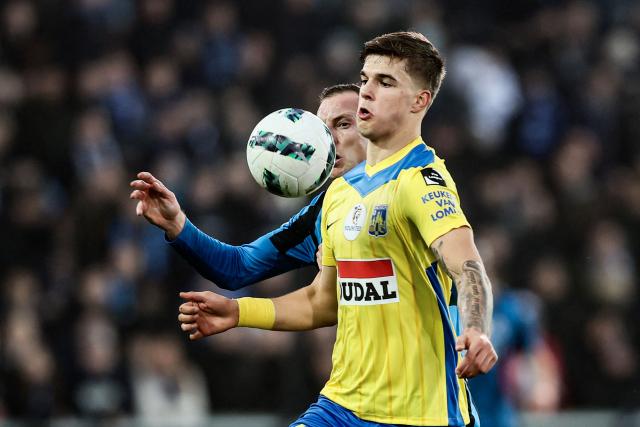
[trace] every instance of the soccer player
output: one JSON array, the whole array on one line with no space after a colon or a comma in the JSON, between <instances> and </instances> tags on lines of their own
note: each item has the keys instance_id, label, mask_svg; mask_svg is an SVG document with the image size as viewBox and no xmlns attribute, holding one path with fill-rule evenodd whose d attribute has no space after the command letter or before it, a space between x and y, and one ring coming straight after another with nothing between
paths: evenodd
<instances>
[{"instance_id":1,"label":"soccer player","mask_svg":"<svg viewBox=\"0 0 640 427\"><path fill-rule=\"evenodd\" d=\"M238 326L283 330L302 330L338 324L332 373L319 398L292 426L372 426L380 424L431 426L461 426L473 424L465 379L488 371L498 360L489 338L492 305L491 286L474 243L472 232L460 206L456 187L442 160L420 138L421 122L438 91L444 74L444 64L438 52L422 34L401 32L381 36L365 43L357 125L362 135L368 138L367 160L333 182L326 193L322 208L323 269L311 285L276 299L241 298L237 301L201 293L182 293L187 302L180 307L182 327L193 340ZM456 284L462 331L457 340L448 308ZM460 362L457 351L467 351Z\"/></svg>"}]
</instances>

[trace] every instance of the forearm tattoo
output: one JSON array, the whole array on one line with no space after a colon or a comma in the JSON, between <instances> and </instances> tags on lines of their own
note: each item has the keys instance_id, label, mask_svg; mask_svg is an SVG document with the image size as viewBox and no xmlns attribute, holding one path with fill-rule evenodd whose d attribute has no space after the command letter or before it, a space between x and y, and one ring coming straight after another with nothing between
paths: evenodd
<instances>
[{"instance_id":1,"label":"forearm tattoo","mask_svg":"<svg viewBox=\"0 0 640 427\"><path fill-rule=\"evenodd\" d=\"M443 241L431 248L442 268L453 280L458 290L458 305L462 324L464 329L474 327L489 335L490 331L491 321L493 306L493 300L490 281L481 262L476 260L468 260L463 263L460 272L448 265L446 260L441 251Z\"/></svg>"},{"instance_id":2,"label":"forearm tattoo","mask_svg":"<svg viewBox=\"0 0 640 427\"><path fill-rule=\"evenodd\" d=\"M492 300L491 285L481 262L473 260L468 260L463 263L461 276L458 286L458 304L463 327L465 328L475 327L489 336L490 330L492 310Z\"/></svg>"}]
</instances>

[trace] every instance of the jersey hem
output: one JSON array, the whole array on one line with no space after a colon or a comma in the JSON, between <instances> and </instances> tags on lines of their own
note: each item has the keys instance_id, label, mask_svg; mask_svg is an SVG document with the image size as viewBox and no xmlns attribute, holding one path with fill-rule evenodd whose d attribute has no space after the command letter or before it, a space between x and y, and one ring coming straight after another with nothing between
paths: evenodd
<instances>
[{"instance_id":1,"label":"jersey hem","mask_svg":"<svg viewBox=\"0 0 640 427\"><path fill-rule=\"evenodd\" d=\"M378 422L388 424L399 424L411 426L441 426L446 424L450 427L464 427L469 421L465 422L464 417L461 424L460 420L445 418L439 418L419 417L421 418L386 416L382 415L370 414L363 412L357 411L351 408L348 402L324 390L322 390L320 394L336 404L337 404L350 411L357 417L365 421Z\"/></svg>"}]
</instances>

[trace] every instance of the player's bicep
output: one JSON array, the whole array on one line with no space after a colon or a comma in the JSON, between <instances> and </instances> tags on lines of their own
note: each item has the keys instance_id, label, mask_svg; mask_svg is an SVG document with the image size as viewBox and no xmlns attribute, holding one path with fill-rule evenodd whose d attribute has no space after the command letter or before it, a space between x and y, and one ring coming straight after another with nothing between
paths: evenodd
<instances>
[{"instance_id":1,"label":"player's bicep","mask_svg":"<svg viewBox=\"0 0 640 427\"><path fill-rule=\"evenodd\" d=\"M446 272L455 280L459 277L462 272L465 262L470 261L482 262L480 256L474 241L472 229L468 227L463 226L451 230L447 232L433 241L430 247L432 251Z\"/></svg>"},{"instance_id":2,"label":"player's bicep","mask_svg":"<svg viewBox=\"0 0 640 427\"><path fill-rule=\"evenodd\" d=\"M336 267L332 266L324 266L318 274L319 276L315 282L317 284L312 301L312 305L314 310L314 316L319 324L323 326L329 326L337 323L337 312L338 306L336 293L337 273Z\"/></svg>"}]
</instances>

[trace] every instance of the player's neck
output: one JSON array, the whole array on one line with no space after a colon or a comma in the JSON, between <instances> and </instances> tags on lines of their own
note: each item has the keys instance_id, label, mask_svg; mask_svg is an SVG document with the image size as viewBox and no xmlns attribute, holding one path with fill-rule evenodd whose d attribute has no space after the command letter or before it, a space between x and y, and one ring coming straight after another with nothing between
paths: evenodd
<instances>
[{"instance_id":1,"label":"player's neck","mask_svg":"<svg viewBox=\"0 0 640 427\"><path fill-rule=\"evenodd\" d=\"M420 126L413 127L408 127L386 138L382 138L378 140L371 140L369 144L367 144L367 157L366 161L369 166L373 166L391 156L416 139L420 134Z\"/></svg>"}]
</instances>

